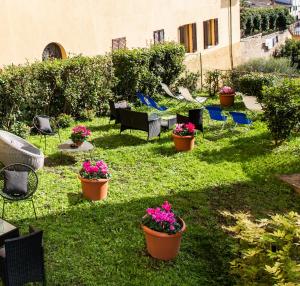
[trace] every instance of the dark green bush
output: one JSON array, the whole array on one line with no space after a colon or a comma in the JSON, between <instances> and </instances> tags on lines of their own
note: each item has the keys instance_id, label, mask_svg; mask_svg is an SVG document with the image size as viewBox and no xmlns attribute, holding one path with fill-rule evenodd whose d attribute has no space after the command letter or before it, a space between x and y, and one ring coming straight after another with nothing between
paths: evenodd
<instances>
[{"instance_id":1,"label":"dark green bush","mask_svg":"<svg viewBox=\"0 0 300 286\"><path fill-rule=\"evenodd\" d=\"M288 25L294 22L294 18L290 15L289 10L285 7L277 7L273 8L245 8L241 10L241 15L240 15L242 35L244 36L248 36L259 33L269 33L274 31L287 29Z\"/></svg>"},{"instance_id":2,"label":"dark green bush","mask_svg":"<svg viewBox=\"0 0 300 286\"><path fill-rule=\"evenodd\" d=\"M82 110L79 114L78 119L86 121L86 120L91 121L95 118L96 114L96 112L92 109L86 109Z\"/></svg>"},{"instance_id":3,"label":"dark green bush","mask_svg":"<svg viewBox=\"0 0 300 286\"><path fill-rule=\"evenodd\" d=\"M285 44L280 47L275 53L274 56L277 57L285 57L290 59L291 63L291 65L297 67L297 69L300 69L300 41L298 40L293 39L289 39L287 40L286 40Z\"/></svg>"},{"instance_id":4,"label":"dark green bush","mask_svg":"<svg viewBox=\"0 0 300 286\"><path fill-rule=\"evenodd\" d=\"M56 121L59 127L62 128L70 127L74 122L74 120L71 115L70 115L63 113L59 115L56 119Z\"/></svg>"},{"instance_id":5,"label":"dark green bush","mask_svg":"<svg viewBox=\"0 0 300 286\"><path fill-rule=\"evenodd\" d=\"M207 71L205 75L205 82L204 86L210 96L215 96L218 92L221 84L222 76L222 72L218 70L214 70L210 71Z\"/></svg>"},{"instance_id":6,"label":"dark green bush","mask_svg":"<svg viewBox=\"0 0 300 286\"><path fill-rule=\"evenodd\" d=\"M181 86L188 88L190 92L196 92L200 75L200 73L199 72L195 73L194 72L186 71L183 75L183 76L178 79L175 85L177 88Z\"/></svg>"},{"instance_id":7,"label":"dark green bush","mask_svg":"<svg viewBox=\"0 0 300 286\"><path fill-rule=\"evenodd\" d=\"M5 128L8 131L12 133L25 139L29 136L30 132L30 128L26 123L18 121L16 121L11 125L9 129Z\"/></svg>"},{"instance_id":8,"label":"dark green bush","mask_svg":"<svg viewBox=\"0 0 300 286\"><path fill-rule=\"evenodd\" d=\"M280 143L289 137L293 129L299 125L300 119L300 84L299 80L292 80L288 79L290 80L285 80L281 83L275 86L270 86L272 87L265 86L263 92L262 102L265 108L264 117L267 123L269 129L276 144Z\"/></svg>"},{"instance_id":9,"label":"dark green bush","mask_svg":"<svg viewBox=\"0 0 300 286\"><path fill-rule=\"evenodd\" d=\"M173 43L166 43L164 44L153 45L150 49L142 49L142 48L130 50L123 49L114 51L112 54L112 59L114 67L115 75L118 81L114 89L115 94L129 100L135 100L135 95L137 91L140 91L150 95L154 95L161 83L163 82L169 85L175 82L184 69L184 65L183 63L185 52L184 47L181 45Z\"/></svg>"},{"instance_id":10,"label":"dark green bush","mask_svg":"<svg viewBox=\"0 0 300 286\"><path fill-rule=\"evenodd\" d=\"M85 57L79 56L64 60L54 60L34 63L21 66L7 66L0 74L0 124L9 128L15 120L20 121L31 121L36 114L45 114L53 116L57 116L61 113L66 113L78 117L81 111L88 109L96 109L99 113L104 112L107 107L107 101L112 95L111 89L115 82L111 60L109 56Z\"/></svg>"}]
</instances>

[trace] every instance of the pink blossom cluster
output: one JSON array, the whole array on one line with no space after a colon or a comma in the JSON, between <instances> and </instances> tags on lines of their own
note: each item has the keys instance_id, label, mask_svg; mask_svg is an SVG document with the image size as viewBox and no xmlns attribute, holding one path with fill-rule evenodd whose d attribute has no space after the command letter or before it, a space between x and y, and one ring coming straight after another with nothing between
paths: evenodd
<instances>
[{"instance_id":1,"label":"pink blossom cluster","mask_svg":"<svg viewBox=\"0 0 300 286\"><path fill-rule=\"evenodd\" d=\"M104 175L107 175L108 173L108 167L106 163L104 161L100 160L95 163L95 165L93 165L92 166L91 161L85 161L83 164L83 169L86 173L91 174L97 173L100 172Z\"/></svg>"},{"instance_id":2,"label":"pink blossom cluster","mask_svg":"<svg viewBox=\"0 0 300 286\"><path fill-rule=\"evenodd\" d=\"M79 134L83 137L85 138L91 135L91 131L84 126L83 125L79 125L75 127L72 130L73 134L79 135Z\"/></svg>"},{"instance_id":3,"label":"pink blossom cluster","mask_svg":"<svg viewBox=\"0 0 300 286\"><path fill-rule=\"evenodd\" d=\"M234 89L228 86L223 86L220 90L220 94L231 94L235 93Z\"/></svg>"},{"instance_id":4,"label":"pink blossom cluster","mask_svg":"<svg viewBox=\"0 0 300 286\"><path fill-rule=\"evenodd\" d=\"M175 215L172 211L172 207L167 200L162 205L160 209L160 207L154 208L148 208L147 210L147 214L153 218L151 219L158 223L162 225L167 222L170 226L169 227L171 231L175 230L174 223L176 223L176 219Z\"/></svg>"},{"instance_id":5,"label":"pink blossom cluster","mask_svg":"<svg viewBox=\"0 0 300 286\"><path fill-rule=\"evenodd\" d=\"M195 131L195 125L193 123L189 122L190 123L177 124L174 130L174 134L182 136L193 135L194 135Z\"/></svg>"}]
</instances>

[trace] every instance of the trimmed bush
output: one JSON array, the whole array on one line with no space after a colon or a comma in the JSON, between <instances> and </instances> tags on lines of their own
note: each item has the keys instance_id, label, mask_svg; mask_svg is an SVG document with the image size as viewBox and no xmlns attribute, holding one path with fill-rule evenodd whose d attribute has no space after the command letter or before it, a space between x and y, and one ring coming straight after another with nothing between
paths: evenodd
<instances>
[{"instance_id":1,"label":"trimmed bush","mask_svg":"<svg viewBox=\"0 0 300 286\"><path fill-rule=\"evenodd\" d=\"M18 121L17 121L13 123L7 131L8 131L16 135L25 139L29 136L30 132L30 130L29 126L25 123Z\"/></svg>"},{"instance_id":2,"label":"trimmed bush","mask_svg":"<svg viewBox=\"0 0 300 286\"><path fill-rule=\"evenodd\" d=\"M111 89L115 82L111 60L109 56L86 57L79 56L64 60L53 60L23 65L25 66L7 66L0 74L0 124L9 129L15 121L31 121L36 114L46 114L55 117L62 113L67 113L77 118L84 109L95 109L100 113L104 113L108 108L108 100L112 95Z\"/></svg>"},{"instance_id":3,"label":"trimmed bush","mask_svg":"<svg viewBox=\"0 0 300 286\"><path fill-rule=\"evenodd\" d=\"M300 42L299 40L291 39L287 39L284 45L283 45L276 51L275 52L274 56L277 57L284 57L288 58L291 62L291 66L295 66L298 69L300 69L300 56L299 58L300 50Z\"/></svg>"},{"instance_id":4,"label":"trimmed bush","mask_svg":"<svg viewBox=\"0 0 300 286\"><path fill-rule=\"evenodd\" d=\"M113 90L117 96L133 101L137 98L135 95L138 90L146 94L151 95L155 94L160 85L160 81L169 85L175 82L176 80L184 70L184 66L183 62L185 54L184 46L174 43L166 43L164 44L153 45L150 49L143 49L141 48L129 50L125 49L121 50L117 50L112 53L112 59L114 67L115 75L118 81Z\"/></svg>"},{"instance_id":5,"label":"trimmed bush","mask_svg":"<svg viewBox=\"0 0 300 286\"><path fill-rule=\"evenodd\" d=\"M199 77L200 77L200 73L199 72L197 73L186 71L183 75L183 76L178 79L175 84L175 85L177 88L181 86L186 87L191 93L196 91L197 89Z\"/></svg>"},{"instance_id":6,"label":"trimmed bush","mask_svg":"<svg viewBox=\"0 0 300 286\"><path fill-rule=\"evenodd\" d=\"M271 133L276 145L280 143L289 137L293 129L297 127L300 121L300 84L299 80L285 80L276 86L270 87L264 87L263 94L262 102L265 110L264 114L264 118L266 121L269 129Z\"/></svg>"},{"instance_id":7,"label":"trimmed bush","mask_svg":"<svg viewBox=\"0 0 300 286\"><path fill-rule=\"evenodd\" d=\"M62 128L70 127L74 122L74 120L71 115L70 115L63 113L59 115L56 119L56 121L59 127Z\"/></svg>"}]
</instances>

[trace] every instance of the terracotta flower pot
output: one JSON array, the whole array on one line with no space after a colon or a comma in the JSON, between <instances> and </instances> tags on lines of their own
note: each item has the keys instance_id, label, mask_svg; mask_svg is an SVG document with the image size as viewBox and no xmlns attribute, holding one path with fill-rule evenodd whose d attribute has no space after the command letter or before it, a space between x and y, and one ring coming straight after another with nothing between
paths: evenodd
<instances>
[{"instance_id":1,"label":"terracotta flower pot","mask_svg":"<svg viewBox=\"0 0 300 286\"><path fill-rule=\"evenodd\" d=\"M232 94L219 94L220 105L224 107L229 107L233 105L234 103L235 94L234 93Z\"/></svg>"},{"instance_id":2,"label":"terracotta flower pot","mask_svg":"<svg viewBox=\"0 0 300 286\"><path fill-rule=\"evenodd\" d=\"M73 145L78 148L79 147L85 142L80 141L76 141L75 143L73 140Z\"/></svg>"},{"instance_id":3,"label":"terracotta flower pot","mask_svg":"<svg viewBox=\"0 0 300 286\"><path fill-rule=\"evenodd\" d=\"M108 185L109 179L92 179L94 180L82 178L80 175L78 176L81 182L82 189L83 195L85 198L93 201L102 200L106 198L108 193Z\"/></svg>"},{"instance_id":4,"label":"terracotta flower pot","mask_svg":"<svg viewBox=\"0 0 300 286\"><path fill-rule=\"evenodd\" d=\"M181 218L180 220L182 224L182 228L181 231L175 234L170 235L165 233L158 232L151 229L146 226L142 225L142 228L144 232L146 241L147 249L148 253L153 257L162 260L170 260L175 258L178 254L180 247L182 237L182 233L186 230L186 226L184 221Z\"/></svg>"},{"instance_id":5,"label":"terracotta flower pot","mask_svg":"<svg viewBox=\"0 0 300 286\"><path fill-rule=\"evenodd\" d=\"M195 138L194 136L180 136L173 133L172 135L175 146L175 149L178 151L189 151L193 150L194 146Z\"/></svg>"}]
</instances>

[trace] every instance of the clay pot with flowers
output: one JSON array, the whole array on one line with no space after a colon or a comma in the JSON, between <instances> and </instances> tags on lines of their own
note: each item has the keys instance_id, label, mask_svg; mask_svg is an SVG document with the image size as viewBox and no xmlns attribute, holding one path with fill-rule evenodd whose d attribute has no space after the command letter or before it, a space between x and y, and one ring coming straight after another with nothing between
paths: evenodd
<instances>
[{"instance_id":1,"label":"clay pot with flowers","mask_svg":"<svg viewBox=\"0 0 300 286\"><path fill-rule=\"evenodd\" d=\"M189 123L178 124L177 123L172 135L176 151L190 151L194 148L195 136L195 126L194 124L189 122Z\"/></svg>"},{"instance_id":2,"label":"clay pot with flowers","mask_svg":"<svg viewBox=\"0 0 300 286\"><path fill-rule=\"evenodd\" d=\"M83 195L87 199L95 201L105 199L108 193L108 185L111 175L109 172L107 164L101 160L93 164L89 161L85 161L82 166L82 168L78 176L81 182L82 189Z\"/></svg>"},{"instance_id":3,"label":"clay pot with flowers","mask_svg":"<svg viewBox=\"0 0 300 286\"><path fill-rule=\"evenodd\" d=\"M233 105L234 103L235 93L234 89L228 86L224 86L220 89L219 94L220 105L224 107L229 107Z\"/></svg>"},{"instance_id":4,"label":"clay pot with flowers","mask_svg":"<svg viewBox=\"0 0 300 286\"><path fill-rule=\"evenodd\" d=\"M179 217L175 214L170 203L166 200L160 207L154 208L149 208L146 210L146 214L142 219L142 228L144 232L147 246L147 250L152 257L163 260L169 260L174 259L177 255L179 251L182 237L182 233L185 232L186 228L185 222Z\"/></svg>"},{"instance_id":5,"label":"clay pot with flowers","mask_svg":"<svg viewBox=\"0 0 300 286\"><path fill-rule=\"evenodd\" d=\"M73 146L71 147L78 147L82 145L88 138L91 134L91 131L84 126L83 125L79 125L75 127L72 129L71 138L72 142L73 140Z\"/></svg>"}]
</instances>

